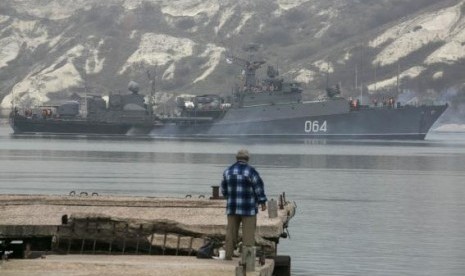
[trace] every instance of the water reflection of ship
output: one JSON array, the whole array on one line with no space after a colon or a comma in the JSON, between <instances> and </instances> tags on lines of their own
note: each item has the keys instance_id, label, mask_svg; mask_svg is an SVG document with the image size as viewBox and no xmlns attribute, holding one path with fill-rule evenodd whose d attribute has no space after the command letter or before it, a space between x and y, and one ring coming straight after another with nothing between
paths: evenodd
<instances>
[{"instance_id":1,"label":"water reflection of ship","mask_svg":"<svg viewBox=\"0 0 465 276\"><path fill-rule=\"evenodd\" d=\"M134 83L128 87L132 94L123 96L119 95L110 96L108 109L102 99L96 96L86 100L88 113L86 118L80 118L73 103L58 107L57 117L38 117L21 115L17 112L11 117L11 123L15 133L34 132L68 133L123 134L130 132L163 137L277 137L305 138L382 139L423 139L433 124L446 109L448 105L403 105L390 101L389 104L363 105L359 102L342 98L339 86L326 89L327 96L324 100L310 101L302 101L303 90L298 82L286 81L280 77L278 70L272 66L267 67L265 79L257 79L256 73L266 62L254 58L255 47L248 47L249 58L245 59L229 54L225 55L227 62L238 66L242 69L244 78L242 82L235 86L231 94L225 97L215 94L208 94L190 97L177 97L176 102L178 111L176 116L152 115L142 96L138 94L138 86Z\"/></svg>"}]
</instances>

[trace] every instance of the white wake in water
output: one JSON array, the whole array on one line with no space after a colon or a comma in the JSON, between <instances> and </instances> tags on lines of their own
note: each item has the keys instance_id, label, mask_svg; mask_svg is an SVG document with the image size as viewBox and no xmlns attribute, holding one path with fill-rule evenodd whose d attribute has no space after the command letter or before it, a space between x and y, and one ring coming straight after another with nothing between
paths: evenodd
<instances>
[{"instance_id":1,"label":"white wake in water","mask_svg":"<svg viewBox=\"0 0 465 276\"><path fill-rule=\"evenodd\" d=\"M433 129L433 131L442 132L465 132L465 124L445 124Z\"/></svg>"}]
</instances>

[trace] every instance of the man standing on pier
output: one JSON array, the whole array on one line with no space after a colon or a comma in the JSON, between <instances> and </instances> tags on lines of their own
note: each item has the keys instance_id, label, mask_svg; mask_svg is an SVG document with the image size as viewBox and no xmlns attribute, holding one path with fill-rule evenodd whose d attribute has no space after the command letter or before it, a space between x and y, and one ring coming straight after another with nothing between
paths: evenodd
<instances>
[{"instance_id":1,"label":"man standing on pier","mask_svg":"<svg viewBox=\"0 0 465 276\"><path fill-rule=\"evenodd\" d=\"M227 214L227 220L225 258L227 260L231 260L233 255L234 248L238 240L238 233L240 224L242 223L242 238L243 246L248 246L250 247L255 245L255 236L258 208L260 204L262 212L266 210L266 202L267 200L264 189L264 184L258 172L253 167L248 164L249 158L249 151L242 149L237 152L236 158L236 162L224 171L221 186L222 195L227 199L227 204L226 208Z\"/></svg>"}]
</instances>

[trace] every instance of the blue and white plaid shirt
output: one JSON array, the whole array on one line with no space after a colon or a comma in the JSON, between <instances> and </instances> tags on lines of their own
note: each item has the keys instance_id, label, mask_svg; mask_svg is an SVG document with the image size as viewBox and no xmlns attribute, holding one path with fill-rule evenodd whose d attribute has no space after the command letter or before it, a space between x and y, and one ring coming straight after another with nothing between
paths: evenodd
<instances>
[{"instance_id":1,"label":"blue and white plaid shirt","mask_svg":"<svg viewBox=\"0 0 465 276\"><path fill-rule=\"evenodd\" d=\"M234 164L224 171L221 186L221 191L224 197L227 198L227 215L255 216L258 212L258 205L266 202L267 200L264 189L264 184L258 172L251 166L244 162L239 161Z\"/></svg>"}]
</instances>

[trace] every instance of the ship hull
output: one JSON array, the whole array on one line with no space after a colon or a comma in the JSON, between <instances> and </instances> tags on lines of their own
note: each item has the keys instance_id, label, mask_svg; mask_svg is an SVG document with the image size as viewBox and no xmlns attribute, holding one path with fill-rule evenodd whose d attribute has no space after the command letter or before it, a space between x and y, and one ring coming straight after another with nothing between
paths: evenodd
<instances>
[{"instance_id":1,"label":"ship hull","mask_svg":"<svg viewBox=\"0 0 465 276\"><path fill-rule=\"evenodd\" d=\"M170 137L259 137L329 139L384 139L423 140L431 127L448 106L422 106L418 107L408 106L400 108L372 108L345 112L337 114L289 116L275 119L260 118L256 120L241 121L235 120L223 120L212 123L193 122L178 124L166 124L153 130L151 134L155 136ZM275 107L286 113L282 107Z\"/></svg>"},{"instance_id":2,"label":"ship hull","mask_svg":"<svg viewBox=\"0 0 465 276\"><path fill-rule=\"evenodd\" d=\"M47 120L26 118L18 115L12 118L11 123L15 133L85 134L127 135L134 134L149 135L153 137L172 137L176 138L203 137L207 138L220 137L232 138L237 137L293 138L316 139L392 139L423 140L434 123L445 110L448 105L424 106L405 106L398 108L379 107L354 110L349 110L346 100L333 102L317 102L309 104L277 105L256 106L247 108L230 109L222 118L217 120L197 120L193 117L188 120L167 120L156 124L110 123L81 120Z\"/></svg>"},{"instance_id":3,"label":"ship hull","mask_svg":"<svg viewBox=\"0 0 465 276\"><path fill-rule=\"evenodd\" d=\"M141 125L126 123L114 123L91 121L81 120L77 120L33 119L20 116L16 116L10 119L10 122L15 134L39 133L50 134L86 134L109 135L124 135L132 133L143 134L148 134L152 129L152 125Z\"/></svg>"}]
</instances>

